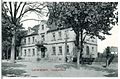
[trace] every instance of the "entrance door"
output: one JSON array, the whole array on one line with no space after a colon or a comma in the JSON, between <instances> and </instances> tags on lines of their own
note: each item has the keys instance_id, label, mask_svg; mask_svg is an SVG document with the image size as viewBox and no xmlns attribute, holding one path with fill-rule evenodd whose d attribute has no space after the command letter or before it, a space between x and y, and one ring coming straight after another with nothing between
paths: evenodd
<instances>
[{"instance_id":1,"label":"entrance door","mask_svg":"<svg viewBox=\"0 0 120 79\"><path fill-rule=\"evenodd\" d=\"M45 47L41 47L41 58L44 58L45 56L45 52L46 48Z\"/></svg>"}]
</instances>

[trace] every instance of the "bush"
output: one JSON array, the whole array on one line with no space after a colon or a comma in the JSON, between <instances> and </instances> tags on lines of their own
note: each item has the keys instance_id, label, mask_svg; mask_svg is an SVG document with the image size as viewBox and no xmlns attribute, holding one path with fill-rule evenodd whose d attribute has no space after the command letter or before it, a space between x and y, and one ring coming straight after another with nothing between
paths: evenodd
<instances>
[{"instance_id":1,"label":"bush","mask_svg":"<svg viewBox=\"0 0 120 79\"><path fill-rule=\"evenodd\" d=\"M37 61L40 61L42 59L38 58L37 57Z\"/></svg>"}]
</instances>

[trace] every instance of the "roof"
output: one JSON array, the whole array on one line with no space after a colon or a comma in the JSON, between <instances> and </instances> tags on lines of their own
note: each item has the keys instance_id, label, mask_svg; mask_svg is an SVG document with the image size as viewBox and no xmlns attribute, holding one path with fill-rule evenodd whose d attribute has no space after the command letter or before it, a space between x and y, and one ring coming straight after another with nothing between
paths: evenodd
<instances>
[{"instance_id":1,"label":"roof","mask_svg":"<svg viewBox=\"0 0 120 79\"><path fill-rule=\"evenodd\" d=\"M26 33L25 37L34 35L38 35L39 25L36 25L32 28L30 29L34 31L34 32L28 35ZM27 31L26 30L26 32L27 32Z\"/></svg>"},{"instance_id":2,"label":"roof","mask_svg":"<svg viewBox=\"0 0 120 79\"><path fill-rule=\"evenodd\" d=\"M63 27L65 26L58 27L57 24L56 26L54 22L53 24L49 25L48 24L49 30L46 32L50 33L48 32L58 31L56 30L61 30L66 29L71 27Z\"/></svg>"},{"instance_id":3,"label":"roof","mask_svg":"<svg viewBox=\"0 0 120 79\"><path fill-rule=\"evenodd\" d=\"M33 33L37 33L38 34L39 25L36 25L32 28L30 29L34 31Z\"/></svg>"}]
</instances>

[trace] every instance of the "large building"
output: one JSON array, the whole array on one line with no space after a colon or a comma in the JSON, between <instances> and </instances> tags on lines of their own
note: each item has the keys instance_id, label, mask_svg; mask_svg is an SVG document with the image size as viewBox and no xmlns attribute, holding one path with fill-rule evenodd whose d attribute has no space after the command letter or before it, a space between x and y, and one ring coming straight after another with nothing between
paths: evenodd
<instances>
[{"instance_id":1,"label":"large building","mask_svg":"<svg viewBox=\"0 0 120 79\"><path fill-rule=\"evenodd\" d=\"M21 58L22 58L27 61L36 61L38 59L48 59L54 61L58 61L62 62L65 61L65 57L68 56L66 57L72 58L76 56L76 50L74 42L75 41L75 37L76 35L72 29L73 28L64 28L66 27L57 28L54 24L50 26L47 26L46 21L42 20L40 24L35 26L32 28L29 27L27 31L26 37L25 35L22 39L22 43L21 50L22 50L20 54ZM83 53L83 57L88 57L92 56L93 58L97 57L97 40L96 38L92 39L94 38L89 38L89 36L87 36L85 40L86 42L84 44Z\"/></svg>"}]
</instances>

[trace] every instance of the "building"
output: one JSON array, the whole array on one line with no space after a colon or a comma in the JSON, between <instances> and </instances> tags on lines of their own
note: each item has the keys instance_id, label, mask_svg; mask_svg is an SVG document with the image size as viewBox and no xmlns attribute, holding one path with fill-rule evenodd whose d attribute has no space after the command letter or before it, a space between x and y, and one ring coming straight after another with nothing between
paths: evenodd
<instances>
[{"instance_id":1,"label":"building","mask_svg":"<svg viewBox=\"0 0 120 79\"><path fill-rule=\"evenodd\" d=\"M65 61L65 57L68 56L66 57L72 58L76 56L76 50L74 42L75 41L75 37L76 35L72 29L73 28L64 28L66 27L57 28L54 24L50 26L47 26L46 21L42 20L40 24L35 26L32 28L28 28L27 34L24 38L23 36L21 50L22 50L20 55L24 60L28 60L32 61L34 60L37 61L35 60L39 58L42 59L46 59L44 58L54 61L58 61L62 62ZM87 36L85 40L86 41L84 45L83 53L83 57L89 57L91 56L95 58L96 56L97 58L97 40L96 38L92 39L94 38L89 38L89 36Z\"/></svg>"}]
</instances>

